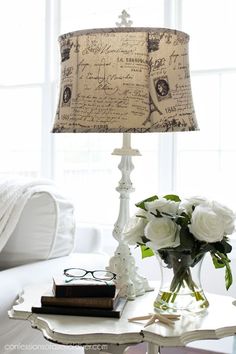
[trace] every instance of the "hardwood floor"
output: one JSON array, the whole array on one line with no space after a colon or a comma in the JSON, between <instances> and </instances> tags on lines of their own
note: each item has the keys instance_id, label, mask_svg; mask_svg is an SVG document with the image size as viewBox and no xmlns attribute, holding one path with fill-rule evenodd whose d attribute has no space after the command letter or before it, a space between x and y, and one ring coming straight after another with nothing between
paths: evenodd
<instances>
[{"instance_id":1,"label":"hardwood floor","mask_svg":"<svg viewBox=\"0 0 236 354\"><path fill-rule=\"evenodd\" d=\"M170 347L166 348L162 348L160 354L225 354L221 352L216 352L209 350L205 350L188 347ZM137 345L136 345L129 348L125 353L126 354L146 354L146 343L142 343Z\"/></svg>"}]
</instances>

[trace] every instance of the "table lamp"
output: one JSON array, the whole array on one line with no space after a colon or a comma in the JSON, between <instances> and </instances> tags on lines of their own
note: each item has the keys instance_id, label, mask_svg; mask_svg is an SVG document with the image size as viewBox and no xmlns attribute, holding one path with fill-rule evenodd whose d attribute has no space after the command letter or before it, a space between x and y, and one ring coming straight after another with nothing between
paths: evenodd
<instances>
[{"instance_id":1,"label":"table lamp","mask_svg":"<svg viewBox=\"0 0 236 354\"><path fill-rule=\"evenodd\" d=\"M114 227L113 235L118 242L118 246L107 268L117 274L117 284L122 290L123 294L131 299L151 289L146 279L138 274L133 257L130 253L129 247L123 242L122 231L129 218L129 195L133 190L130 174L133 168L131 156L140 155L139 151L131 148L130 139L130 133L170 132L198 130L192 98L188 54L188 47L189 37L185 32L162 28L148 28L120 27L114 28L83 30L65 34L59 37L61 56L61 76L59 102L53 129L53 133L82 133L90 132L123 133L123 145L121 149L115 149L113 154L122 156L120 166L122 177L116 190L120 193L120 207L118 219Z\"/></svg>"}]
</instances>

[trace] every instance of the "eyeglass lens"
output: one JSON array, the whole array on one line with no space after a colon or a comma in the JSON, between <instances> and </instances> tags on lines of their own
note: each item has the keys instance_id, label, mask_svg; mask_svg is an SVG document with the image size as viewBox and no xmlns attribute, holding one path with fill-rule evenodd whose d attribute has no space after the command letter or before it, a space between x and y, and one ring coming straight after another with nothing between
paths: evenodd
<instances>
[{"instance_id":1,"label":"eyeglass lens","mask_svg":"<svg viewBox=\"0 0 236 354\"><path fill-rule=\"evenodd\" d=\"M93 278L101 280L111 280L115 278L115 274L109 271L97 270L93 271L89 271L79 268L72 268L65 270L64 273L66 276L73 277L82 278L86 276L88 273L88 275L91 274Z\"/></svg>"}]
</instances>

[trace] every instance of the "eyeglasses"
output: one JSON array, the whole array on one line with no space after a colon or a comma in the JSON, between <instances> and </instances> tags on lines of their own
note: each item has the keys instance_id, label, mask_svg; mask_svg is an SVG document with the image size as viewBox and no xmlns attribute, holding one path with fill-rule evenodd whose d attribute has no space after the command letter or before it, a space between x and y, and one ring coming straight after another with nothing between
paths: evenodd
<instances>
[{"instance_id":1,"label":"eyeglasses","mask_svg":"<svg viewBox=\"0 0 236 354\"><path fill-rule=\"evenodd\" d=\"M68 282L78 279L82 279L84 280L89 279L87 280L92 279L86 277L87 274L91 274L92 278L93 279L99 281L108 281L112 280L116 278L116 274L112 272L104 270L97 270L91 271L80 268L69 268L64 270L64 275L69 278L72 278L65 281Z\"/></svg>"}]
</instances>

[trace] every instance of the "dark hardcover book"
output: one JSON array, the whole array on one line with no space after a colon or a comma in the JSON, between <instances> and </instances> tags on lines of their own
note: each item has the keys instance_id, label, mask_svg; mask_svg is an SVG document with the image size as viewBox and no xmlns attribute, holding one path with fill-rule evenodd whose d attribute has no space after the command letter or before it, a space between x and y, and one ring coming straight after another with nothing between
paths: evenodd
<instances>
[{"instance_id":1,"label":"dark hardcover book","mask_svg":"<svg viewBox=\"0 0 236 354\"><path fill-rule=\"evenodd\" d=\"M65 315L80 316L101 317L105 317L120 318L121 316L127 301L127 299L123 298L119 298L119 300L115 308L111 310L107 309L84 308L73 307L69 307L47 306L39 307L33 306L32 309L32 313L43 314Z\"/></svg>"},{"instance_id":2,"label":"dark hardcover book","mask_svg":"<svg viewBox=\"0 0 236 354\"><path fill-rule=\"evenodd\" d=\"M111 309L115 308L119 300L119 290L117 289L113 298L111 297L72 297L74 298L68 297L57 297L55 296L51 293L47 293L41 296L41 305L44 306L50 306L71 307L75 307L96 308Z\"/></svg>"},{"instance_id":3,"label":"dark hardcover book","mask_svg":"<svg viewBox=\"0 0 236 354\"><path fill-rule=\"evenodd\" d=\"M116 286L113 281L106 282L89 280L74 280L70 282L66 282L68 278L63 277L61 278L53 278L53 294L57 297L109 297L113 298L115 296Z\"/></svg>"}]
</instances>

